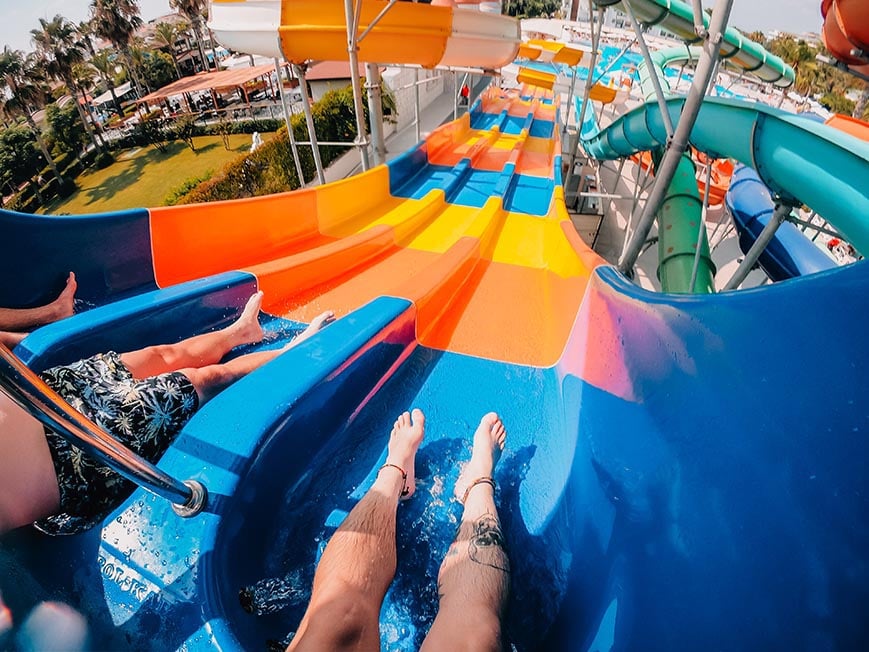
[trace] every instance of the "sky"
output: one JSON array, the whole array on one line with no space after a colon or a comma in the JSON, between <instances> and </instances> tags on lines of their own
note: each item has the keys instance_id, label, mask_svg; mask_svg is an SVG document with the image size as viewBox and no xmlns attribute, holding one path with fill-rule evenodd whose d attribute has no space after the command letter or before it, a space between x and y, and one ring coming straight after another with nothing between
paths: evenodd
<instances>
[{"instance_id":1,"label":"sky","mask_svg":"<svg viewBox=\"0 0 869 652\"><path fill-rule=\"evenodd\" d=\"M820 0L734 0L730 23L747 31L775 29L797 33L808 31L821 32ZM14 49L31 51L30 30L37 27L39 18L51 18L58 13L77 22L87 18L90 0L0 0L0 47L7 45ZM139 0L141 15L145 21L170 12L167 0ZM703 7L713 7L713 0L704 0Z\"/></svg>"}]
</instances>

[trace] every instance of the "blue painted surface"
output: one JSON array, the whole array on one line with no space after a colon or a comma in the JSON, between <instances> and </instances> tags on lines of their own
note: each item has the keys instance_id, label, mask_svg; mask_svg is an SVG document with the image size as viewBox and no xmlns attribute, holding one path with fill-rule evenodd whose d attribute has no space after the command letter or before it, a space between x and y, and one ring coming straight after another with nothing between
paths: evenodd
<instances>
[{"instance_id":1,"label":"blue painted surface","mask_svg":"<svg viewBox=\"0 0 869 652\"><path fill-rule=\"evenodd\" d=\"M15 350L16 355L33 369L39 371L60 364L67 364L94 354L111 350L120 352L131 351L146 345L175 342L195 334L226 326L237 318L249 298L257 289L256 278L251 274L239 272L229 272L146 293L91 310L40 328L27 337Z\"/></svg>"},{"instance_id":2,"label":"blue painted surface","mask_svg":"<svg viewBox=\"0 0 869 652\"><path fill-rule=\"evenodd\" d=\"M615 650L773 649L782 650L865 649L869 634L864 615L869 593L866 510L869 505L869 458L864 440L869 421L865 400L869 378L863 371L869 360L860 322L869 312L869 264L858 264L754 291L716 295L701 300L648 294L632 286L608 268L600 272L591 291L601 301L610 334L598 333L597 344L617 352L624 360L628 391L564 380L564 405L579 405L578 441L569 488L575 563L561 615L539 649L586 650L596 638L613 638ZM819 347L818 333L836 333L830 347Z\"/></svg>"},{"instance_id":3,"label":"blue painted surface","mask_svg":"<svg viewBox=\"0 0 869 652\"><path fill-rule=\"evenodd\" d=\"M447 202L481 208L491 196L504 196L505 209L542 216L546 215L553 195L553 180L526 175L515 174L515 166L508 164L502 172L470 168L468 161L464 161L455 167L428 165L418 170L415 177L406 180L404 185L393 189L393 193L399 196L421 199L432 189L445 189Z\"/></svg>"},{"instance_id":4,"label":"blue painted surface","mask_svg":"<svg viewBox=\"0 0 869 652\"><path fill-rule=\"evenodd\" d=\"M15 279L14 283L0 283L0 307L28 307L42 304L54 298L62 288L68 273L74 271L79 282L76 297L90 304L100 304L113 299L156 288L153 271L148 211L143 208L112 213L71 216L48 216L23 214L0 210L0 279Z\"/></svg>"},{"instance_id":5,"label":"blue painted surface","mask_svg":"<svg viewBox=\"0 0 869 652\"><path fill-rule=\"evenodd\" d=\"M757 262L771 279L778 281L834 268L838 264L822 251L792 223L784 221L778 229L773 239L765 249ZM775 207L768 190L754 171L746 166L738 166L735 170L725 199L728 210L733 219L739 234L739 244L744 253L748 251L773 215Z\"/></svg>"},{"instance_id":6,"label":"blue painted surface","mask_svg":"<svg viewBox=\"0 0 869 652\"><path fill-rule=\"evenodd\" d=\"M498 501L513 562L513 590L506 621L507 638L518 650L673 649L861 649L868 639L863 607L869 598L865 542L869 468L865 444L868 350L846 344L863 340L862 318L869 315L869 264L861 263L773 287L701 298L646 294L606 268L594 276L588 297L600 307L593 342L608 358L607 376L581 380L583 323L565 358L554 369L532 369L413 347L413 309L403 300L380 298L234 385L197 414L159 465L169 472L202 479L212 491L209 513L188 522L175 518L162 502L138 492L106 522L103 531L56 542L18 534L10 564L25 567L34 586L59 573L71 578L61 597L86 607L105 647L120 641L131 649L261 649L267 639L281 639L297 625L319 548L370 483L383 458L388 428L398 411L416 406L427 412L428 435L419 455L417 497L399 509L399 572L382 611L383 649L414 650L434 617L436 571L454 531L457 506L448 499L460 461L469 457L469 438L483 412L500 411L508 428L508 449L497 471ZM240 611L237 589L261 578L289 573L298 581L297 603L277 615L257 618ZM793 361L795 352L817 351L818 332L836 333L837 347ZM758 338L760 311L766 323L800 325Z\"/></svg>"},{"instance_id":7,"label":"blue painted surface","mask_svg":"<svg viewBox=\"0 0 869 652\"><path fill-rule=\"evenodd\" d=\"M477 112L472 112L470 120L472 128L481 130L490 129L492 126L501 124L501 118L500 114L495 114L479 111Z\"/></svg>"}]
</instances>

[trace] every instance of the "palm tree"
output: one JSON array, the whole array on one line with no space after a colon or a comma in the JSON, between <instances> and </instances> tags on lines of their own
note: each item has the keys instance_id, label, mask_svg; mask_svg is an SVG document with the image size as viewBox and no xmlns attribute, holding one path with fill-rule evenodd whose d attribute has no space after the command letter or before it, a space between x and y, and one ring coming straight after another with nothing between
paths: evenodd
<instances>
[{"instance_id":1,"label":"palm tree","mask_svg":"<svg viewBox=\"0 0 869 652\"><path fill-rule=\"evenodd\" d=\"M175 48L175 44L179 37L180 33L186 30L186 24L183 23L178 25L166 22L162 22L157 24L155 29L157 42L163 47L167 48L173 62L178 78L182 76L179 67Z\"/></svg>"},{"instance_id":2,"label":"palm tree","mask_svg":"<svg viewBox=\"0 0 869 652\"><path fill-rule=\"evenodd\" d=\"M43 65L46 73L50 77L64 82L75 100L77 87L73 73L73 67L84 61L84 54L77 41L75 26L61 15L56 15L51 21L39 18L40 28L31 31L32 39L43 59ZM75 104L81 120L95 148L100 149L93 130L81 105L76 99Z\"/></svg>"},{"instance_id":3,"label":"palm tree","mask_svg":"<svg viewBox=\"0 0 869 652\"><path fill-rule=\"evenodd\" d=\"M148 63L149 53L142 39L137 38L132 41L129 47L130 62L135 69L145 89L146 93L150 93L152 90L148 82L147 77L143 72Z\"/></svg>"},{"instance_id":4,"label":"palm tree","mask_svg":"<svg viewBox=\"0 0 869 652\"><path fill-rule=\"evenodd\" d=\"M120 104L115 92L114 73L116 65L114 59L114 53L109 50L104 49L94 54L91 58L89 63L98 73L110 92L112 97L115 110L118 116L122 116L122 112Z\"/></svg>"},{"instance_id":5,"label":"palm tree","mask_svg":"<svg viewBox=\"0 0 869 652\"><path fill-rule=\"evenodd\" d=\"M206 9L206 0L169 0L170 7L182 14L190 23L194 32L204 71L208 71L210 67L203 48L203 19ZM215 60L215 67L218 65Z\"/></svg>"},{"instance_id":6,"label":"palm tree","mask_svg":"<svg viewBox=\"0 0 869 652\"><path fill-rule=\"evenodd\" d=\"M59 185L63 182L57 167L44 142L41 130L32 118L32 112L44 107L48 96L43 72L40 68L38 59L33 54L25 56L23 52L5 47L0 55L0 76L10 96L3 109L9 113L16 112L21 113L34 134L41 151Z\"/></svg>"},{"instance_id":7,"label":"palm tree","mask_svg":"<svg viewBox=\"0 0 869 652\"><path fill-rule=\"evenodd\" d=\"M95 33L111 42L122 56L129 73L130 77L136 86L140 86L140 80L132 60L131 47L134 35L137 29L142 26L143 22L139 14L138 0L92 0L91 5L92 16L91 21Z\"/></svg>"}]
</instances>

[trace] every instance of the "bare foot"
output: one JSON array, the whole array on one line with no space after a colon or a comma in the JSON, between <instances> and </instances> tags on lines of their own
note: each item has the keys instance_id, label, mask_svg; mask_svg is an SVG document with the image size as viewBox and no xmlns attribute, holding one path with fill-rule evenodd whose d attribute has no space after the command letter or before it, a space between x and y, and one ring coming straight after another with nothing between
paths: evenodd
<instances>
[{"instance_id":1,"label":"bare foot","mask_svg":"<svg viewBox=\"0 0 869 652\"><path fill-rule=\"evenodd\" d=\"M259 291L250 297L241 315L230 327L234 330L235 346L260 342L263 338L264 334L258 320L258 316L262 305L263 291Z\"/></svg>"},{"instance_id":2,"label":"bare foot","mask_svg":"<svg viewBox=\"0 0 869 652\"><path fill-rule=\"evenodd\" d=\"M77 286L76 278L74 273L70 272L67 279L65 287L55 300L51 304L52 310L56 321L65 318L74 315L74 299Z\"/></svg>"},{"instance_id":3,"label":"bare foot","mask_svg":"<svg viewBox=\"0 0 869 652\"><path fill-rule=\"evenodd\" d=\"M325 311L313 319L307 328L298 335L288 344L283 348L288 349L309 338L324 328L335 320L335 315L333 311Z\"/></svg>"},{"instance_id":4,"label":"bare foot","mask_svg":"<svg viewBox=\"0 0 869 652\"><path fill-rule=\"evenodd\" d=\"M400 467L407 475L404 481L404 491L401 496L402 499L409 499L414 493L416 488L415 481L415 459L416 453L424 437L425 418L421 410L413 409L412 413L406 412L402 413L396 420L390 435L386 463ZM387 467L383 471L391 470L398 474L397 468Z\"/></svg>"},{"instance_id":5,"label":"bare foot","mask_svg":"<svg viewBox=\"0 0 869 652\"><path fill-rule=\"evenodd\" d=\"M468 488L477 479L491 476L504 448L506 437L506 430L499 416L494 411L484 415L474 435L472 457L461 472L455 487L455 497L462 501ZM473 488L490 485L483 483Z\"/></svg>"}]
</instances>

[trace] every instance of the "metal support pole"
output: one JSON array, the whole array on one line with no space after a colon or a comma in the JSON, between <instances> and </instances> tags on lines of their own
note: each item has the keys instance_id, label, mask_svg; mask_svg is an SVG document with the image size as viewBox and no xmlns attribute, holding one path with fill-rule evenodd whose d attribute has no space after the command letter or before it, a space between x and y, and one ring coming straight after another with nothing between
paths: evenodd
<instances>
[{"instance_id":1,"label":"metal support pole","mask_svg":"<svg viewBox=\"0 0 869 652\"><path fill-rule=\"evenodd\" d=\"M453 118L454 120L458 119L459 92L458 83L458 73L454 71L453 74L453 87L454 105Z\"/></svg>"},{"instance_id":2,"label":"metal support pole","mask_svg":"<svg viewBox=\"0 0 869 652\"><path fill-rule=\"evenodd\" d=\"M649 79L652 83L657 101L668 137L672 139L674 132L673 125L667 108L666 99L649 50L644 38L641 25L636 18L629 2L626 0L622 4L633 26L648 72Z\"/></svg>"},{"instance_id":3,"label":"metal support pole","mask_svg":"<svg viewBox=\"0 0 869 652\"><path fill-rule=\"evenodd\" d=\"M180 481L170 476L132 451L86 417L71 407L40 378L4 346L0 343L0 386L13 401L54 432L130 481L156 495L171 501L177 514L186 517L200 513L207 503L207 491L202 484L195 480Z\"/></svg>"},{"instance_id":4,"label":"metal support pole","mask_svg":"<svg viewBox=\"0 0 869 652\"><path fill-rule=\"evenodd\" d=\"M758 259L774 236L777 230L791 212L792 207L785 203L778 203L772 216L750 249L732 277L725 286L723 290L734 290L743 282L754 266Z\"/></svg>"},{"instance_id":5,"label":"metal support pole","mask_svg":"<svg viewBox=\"0 0 869 652\"><path fill-rule=\"evenodd\" d=\"M694 24L695 33L701 38L706 38L706 31L703 18L703 9L701 0L692 0Z\"/></svg>"},{"instance_id":6,"label":"metal support pole","mask_svg":"<svg viewBox=\"0 0 869 652\"><path fill-rule=\"evenodd\" d=\"M389 0L387 6L383 8L375 18L358 37L356 41L357 45L362 42L369 33L385 15L399 0ZM361 2L357 3L357 8L354 23L353 21L354 31L358 31L359 18Z\"/></svg>"},{"instance_id":7,"label":"metal support pole","mask_svg":"<svg viewBox=\"0 0 869 652\"><path fill-rule=\"evenodd\" d=\"M296 171L300 186L304 186L305 182L303 170L300 159L291 120L291 111L287 104L284 89L281 72L281 67L278 58L274 58L275 70L277 78L283 113L293 156Z\"/></svg>"},{"instance_id":8,"label":"metal support pole","mask_svg":"<svg viewBox=\"0 0 869 652\"><path fill-rule=\"evenodd\" d=\"M419 75L419 69L414 67L414 119L416 142L420 142L421 138L420 113Z\"/></svg>"},{"instance_id":9,"label":"metal support pole","mask_svg":"<svg viewBox=\"0 0 869 652\"><path fill-rule=\"evenodd\" d=\"M563 123L562 136L563 137L567 134L571 111L573 104L578 65L571 68L572 75L570 87L567 99L566 117ZM577 134L579 131L579 125L577 125ZM589 71L589 77L591 77L591 71Z\"/></svg>"},{"instance_id":10,"label":"metal support pole","mask_svg":"<svg viewBox=\"0 0 869 652\"><path fill-rule=\"evenodd\" d=\"M575 160L580 146L580 138L585 115L590 98L590 94L593 83L593 74L597 60L597 55L600 39L600 33L602 30L603 8L598 9L598 30L595 32L594 23L594 7L593 0L589 0L589 6L590 26L592 42L592 51L583 99L576 125L576 137L575 142L571 148L571 153L567 173L565 180L566 187L569 186L571 180L574 175Z\"/></svg>"},{"instance_id":11,"label":"metal support pole","mask_svg":"<svg viewBox=\"0 0 869 652\"><path fill-rule=\"evenodd\" d=\"M386 151L383 127L383 114L381 78L378 64L366 63L367 77L365 87L367 92L369 111L369 118L371 129L372 148L374 156L374 164L379 165L386 162Z\"/></svg>"},{"instance_id":12,"label":"metal support pole","mask_svg":"<svg viewBox=\"0 0 869 652\"><path fill-rule=\"evenodd\" d=\"M370 166L367 148L368 144L364 115L364 111L361 93L361 82L359 74L358 45L357 40L358 18L353 6L353 0L344 0L348 45L348 52L354 103L354 110L356 119L357 131L356 143L359 150L363 172L368 170Z\"/></svg>"},{"instance_id":13,"label":"metal support pole","mask_svg":"<svg viewBox=\"0 0 869 652\"><path fill-rule=\"evenodd\" d=\"M633 238L624 252L618 266L620 271L630 277L634 265L674 176L681 158L687 147L689 137L701 107L714 65L719 56L719 45L728 20L733 0L718 0L713 11L709 32L703 46L703 52L695 72L695 76L683 106L678 126L673 136L668 142L664 156L655 174L657 181L651 192Z\"/></svg>"},{"instance_id":14,"label":"metal support pole","mask_svg":"<svg viewBox=\"0 0 869 652\"><path fill-rule=\"evenodd\" d=\"M704 194L697 240L695 247L695 253L689 287L690 293L694 292L701 254L701 246L706 227L706 218L708 210L711 178L712 162L712 158L707 156Z\"/></svg>"},{"instance_id":15,"label":"metal support pole","mask_svg":"<svg viewBox=\"0 0 869 652\"><path fill-rule=\"evenodd\" d=\"M316 135L315 126L311 110L310 102L305 73L302 67L296 64L293 64L294 75L299 79L303 102L303 107L313 155L318 178L320 184L326 184L325 176Z\"/></svg>"}]
</instances>

